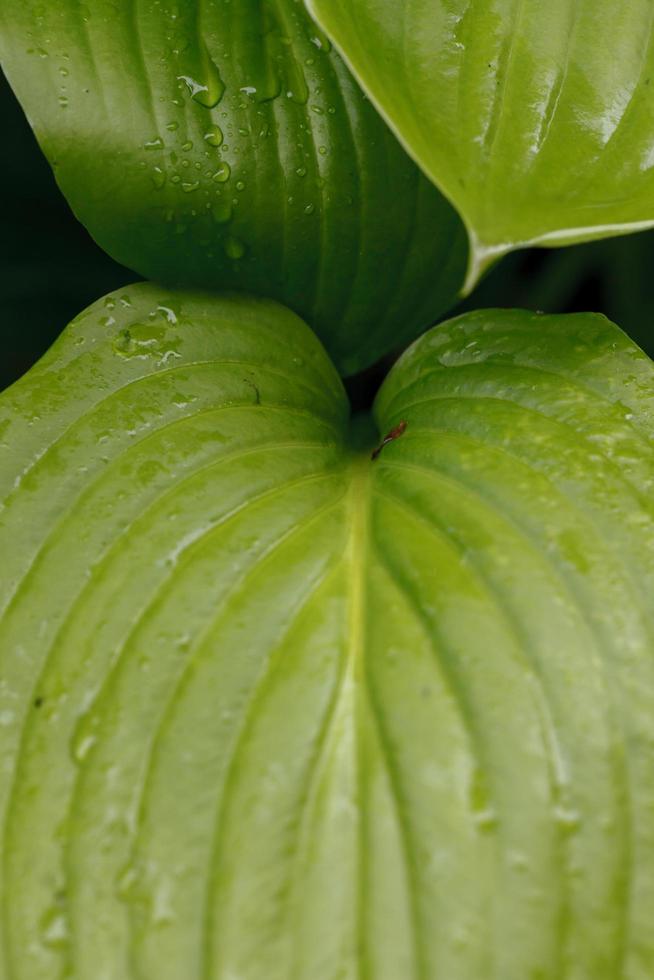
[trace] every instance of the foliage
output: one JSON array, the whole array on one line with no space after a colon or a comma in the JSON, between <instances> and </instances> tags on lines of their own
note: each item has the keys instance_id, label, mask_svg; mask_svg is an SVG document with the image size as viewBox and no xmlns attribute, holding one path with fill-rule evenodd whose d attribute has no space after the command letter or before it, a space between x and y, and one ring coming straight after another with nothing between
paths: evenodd
<instances>
[{"instance_id":1,"label":"foliage","mask_svg":"<svg viewBox=\"0 0 654 980\"><path fill-rule=\"evenodd\" d=\"M307 4L343 51L355 73L416 160L456 206L465 221L471 239L469 277L471 286L491 261L513 249L531 243L562 245L653 226L654 222L654 104L648 87L654 75L653 10L650 0L617 3L612 0L502 0L497 4L484 0L374 0L307 0Z\"/></svg>"},{"instance_id":2,"label":"foliage","mask_svg":"<svg viewBox=\"0 0 654 980\"><path fill-rule=\"evenodd\" d=\"M114 4L113 0L76 1L8 0L0 14L6 25L0 41L3 64L76 215L115 259L146 277L172 284L240 289L285 301L314 326L344 374L356 373L394 346L403 346L452 304L464 273L466 236L457 215L411 161L357 87L339 57L296 0L189 3Z\"/></svg>"},{"instance_id":3,"label":"foliage","mask_svg":"<svg viewBox=\"0 0 654 980\"><path fill-rule=\"evenodd\" d=\"M504 258L457 308L466 312L422 332L460 301L469 235L468 289L491 258L531 241L553 245L649 226L651 5L529 0L307 0L319 29L298 0L5 1L0 12L0 50L6 70L69 202L101 246L155 285L108 259L71 218L23 129L1 162L8 232L2 283L8 349L22 359L90 299L103 293L0 398L0 972L8 980L360 980L648 980L654 973L654 659L654 364L604 315L474 308L518 304L551 311L600 305L651 350L648 273L653 237L647 234Z\"/></svg>"}]
</instances>

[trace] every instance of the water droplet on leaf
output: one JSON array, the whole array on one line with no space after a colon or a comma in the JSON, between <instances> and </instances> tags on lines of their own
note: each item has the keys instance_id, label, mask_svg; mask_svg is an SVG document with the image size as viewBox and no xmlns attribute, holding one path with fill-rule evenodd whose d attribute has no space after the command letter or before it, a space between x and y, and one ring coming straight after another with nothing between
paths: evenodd
<instances>
[{"instance_id":1,"label":"water droplet on leaf","mask_svg":"<svg viewBox=\"0 0 654 980\"><path fill-rule=\"evenodd\" d=\"M224 183L228 181L231 175L231 166L225 161L221 161L213 176L213 180L218 183Z\"/></svg>"},{"instance_id":2,"label":"water droplet on leaf","mask_svg":"<svg viewBox=\"0 0 654 980\"><path fill-rule=\"evenodd\" d=\"M152 181L156 189L161 189L165 185L166 181L166 175L164 171L159 167L155 167L152 174Z\"/></svg>"},{"instance_id":3,"label":"water droplet on leaf","mask_svg":"<svg viewBox=\"0 0 654 980\"><path fill-rule=\"evenodd\" d=\"M228 201L218 201L211 208L212 215L217 224L222 224L227 223L231 220L233 212L231 203Z\"/></svg>"},{"instance_id":4,"label":"water droplet on leaf","mask_svg":"<svg viewBox=\"0 0 654 980\"><path fill-rule=\"evenodd\" d=\"M183 82L196 102L206 108L213 108L219 103L225 91L225 87L217 67L205 47L202 54L202 76L198 78L188 75L177 76L179 81Z\"/></svg>"},{"instance_id":5,"label":"water droplet on leaf","mask_svg":"<svg viewBox=\"0 0 654 980\"><path fill-rule=\"evenodd\" d=\"M81 716L77 724L72 737L70 748L71 756L74 762L78 765L83 764L97 740L97 721L94 715L88 713Z\"/></svg>"},{"instance_id":6,"label":"water droplet on leaf","mask_svg":"<svg viewBox=\"0 0 654 980\"><path fill-rule=\"evenodd\" d=\"M229 236L225 243L225 252L228 258L235 260L240 260L246 254L246 245L240 240L233 236Z\"/></svg>"},{"instance_id":7,"label":"water droplet on leaf","mask_svg":"<svg viewBox=\"0 0 654 980\"><path fill-rule=\"evenodd\" d=\"M223 139L223 133L218 125L214 125L205 133L204 138L207 143L212 146L217 147L221 146Z\"/></svg>"},{"instance_id":8,"label":"water droplet on leaf","mask_svg":"<svg viewBox=\"0 0 654 980\"><path fill-rule=\"evenodd\" d=\"M328 53L331 51L332 47L331 43L325 34L314 24L311 24L312 34L309 39L318 49Z\"/></svg>"},{"instance_id":9,"label":"water droplet on leaf","mask_svg":"<svg viewBox=\"0 0 654 980\"><path fill-rule=\"evenodd\" d=\"M59 950L66 948L70 938L67 920L63 909L59 905L47 910L40 921L41 941L43 945L49 948Z\"/></svg>"}]
</instances>

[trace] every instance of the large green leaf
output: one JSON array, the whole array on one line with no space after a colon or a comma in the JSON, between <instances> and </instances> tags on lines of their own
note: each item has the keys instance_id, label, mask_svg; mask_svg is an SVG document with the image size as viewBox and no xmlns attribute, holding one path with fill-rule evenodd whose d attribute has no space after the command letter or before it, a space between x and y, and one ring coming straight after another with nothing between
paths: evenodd
<instances>
[{"instance_id":1,"label":"large green leaf","mask_svg":"<svg viewBox=\"0 0 654 980\"><path fill-rule=\"evenodd\" d=\"M170 284L241 289L282 300L303 316L319 333L343 373L355 373L391 348L404 346L452 304L465 274L466 235L457 214L414 165L355 83L339 57L306 14L300 0L166 0L150 2L99 0L3 0L0 11L0 54L10 80L77 216L112 257L143 275Z\"/></svg>"},{"instance_id":2,"label":"large green leaf","mask_svg":"<svg viewBox=\"0 0 654 980\"><path fill-rule=\"evenodd\" d=\"M291 314L269 302L176 294L142 284L98 303L72 324L46 358L0 399L2 588L0 630L1 975L9 980L335 979L645 980L654 973L654 513L654 368L619 330L599 316L540 317L520 312L472 313L428 333L396 366L376 401L377 436L367 421L350 423L341 383L312 334ZM392 428L398 436L372 461L369 450Z\"/></svg>"},{"instance_id":3,"label":"large green leaf","mask_svg":"<svg viewBox=\"0 0 654 980\"><path fill-rule=\"evenodd\" d=\"M654 80L654 4L649 0L342 0L307 0L307 5L341 49L361 82L422 168L458 208L468 228L471 244L469 283L496 257L524 244L558 245L627 232L654 224L654 104L649 83Z\"/></svg>"}]
</instances>

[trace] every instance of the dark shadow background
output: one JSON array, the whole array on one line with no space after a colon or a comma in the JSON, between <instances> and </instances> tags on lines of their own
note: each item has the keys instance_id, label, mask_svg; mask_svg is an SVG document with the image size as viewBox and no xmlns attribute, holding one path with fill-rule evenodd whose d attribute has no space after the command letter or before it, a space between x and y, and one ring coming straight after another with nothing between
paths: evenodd
<instances>
[{"instance_id":1,"label":"dark shadow background","mask_svg":"<svg viewBox=\"0 0 654 980\"><path fill-rule=\"evenodd\" d=\"M4 76L0 73L0 313L2 337L0 364L0 390L17 379L44 353L66 324L89 304L104 294L139 278L134 273L115 263L99 248L75 218L57 187L54 177Z\"/></svg>"},{"instance_id":2,"label":"dark shadow background","mask_svg":"<svg viewBox=\"0 0 654 980\"><path fill-rule=\"evenodd\" d=\"M72 215L8 85L0 73L0 131L4 135L0 152L0 297L2 313L2 356L0 360L0 390L22 375L50 345L65 325L89 304L106 293L140 278L106 256ZM448 315L489 306L521 307L548 312L596 311L604 313L618 324L650 354L654 356L654 298L649 284L654 268L654 232L648 232L559 250L535 249L510 255L492 270L472 295ZM368 407L391 358L348 383L354 409Z\"/></svg>"}]
</instances>

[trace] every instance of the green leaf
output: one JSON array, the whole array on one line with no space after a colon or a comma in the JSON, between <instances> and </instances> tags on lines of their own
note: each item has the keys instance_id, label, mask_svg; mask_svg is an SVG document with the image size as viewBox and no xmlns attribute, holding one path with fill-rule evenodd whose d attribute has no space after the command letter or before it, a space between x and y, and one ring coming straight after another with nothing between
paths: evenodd
<instances>
[{"instance_id":1,"label":"green leaf","mask_svg":"<svg viewBox=\"0 0 654 980\"><path fill-rule=\"evenodd\" d=\"M99 302L72 324L45 359L1 398L0 791L0 971L7 980L241 978L264 980L536 978L645 979L654 970L654 658L654 366L615 326L597 316L548 317L507 311L469 314L430 332L396 365L376 401L377 436L366 421L350 424L342 386L314 337L292 314L269 302L168 292L143 284ZM393 428L397 435L372 462L369 451Z\"/></svg>"},{"instance_id":2,"label":"green leaf","mask_svg":"<svg viewBox=\"0 0 654 980\"><path fill-rule=\"evenodd\" d=\"M307 5L340 48L359 80L416 160L459 211L467 225L471 247L468 282L470 288L491 261L510 250L529 244L562 245L636 230L654 225L654 103L649 82L654 81L654 7L649 0L552 0L338 0L307 0Z\"/></svg>"},{"instance_id":3,"label":"green leaf","mask_svg":"<svg viewBox=\"0 0 654 980\"><path fill-rule=\"evenodd\" d=\"M465 273L466 234L457 215L405 153L298 0L213 0L151 3L65 0L4 0L0 14L0 54L8 76L78 218L114 258L148 278L174 285L244 290L288 303L316 329L344 374L353 374L391 349L403 347L453 303Z\"/></svg>"}]
</instances>

